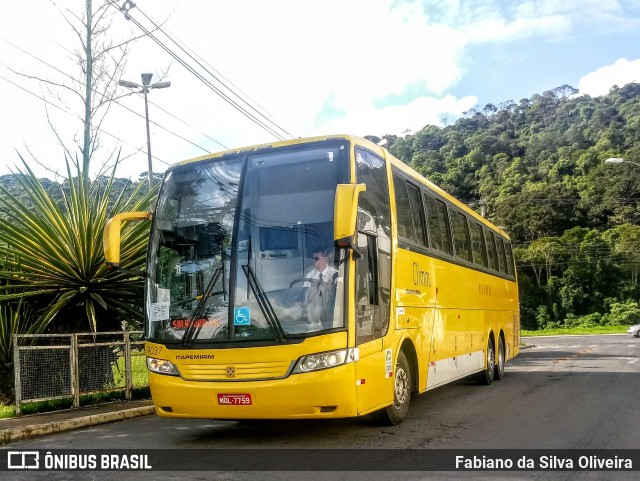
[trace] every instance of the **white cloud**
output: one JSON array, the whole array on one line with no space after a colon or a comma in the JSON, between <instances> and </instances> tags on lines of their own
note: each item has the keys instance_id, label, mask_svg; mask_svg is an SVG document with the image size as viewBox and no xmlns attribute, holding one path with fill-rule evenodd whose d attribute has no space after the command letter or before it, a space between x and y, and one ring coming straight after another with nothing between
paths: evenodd
<instances>
[{"instance_id":1,"label":"white cloud","mask_svg":"<svg viewBox=\"0 0 640 481\"><path fill-rule=\"evenodd\" d=\"M639 28L640 24L639 19L628 13L634 9L632 1L626 0L453 0L446 2L439 0L422 0L430 23L453 26L465 35L465 41L469 43L505 43L517 40L532 38L545 39L572 36L587 29L592 32Z\"/></svg>"},{"instance_id":2,"label":"white cloud","mask_svg":"<svg viewBox=\"0 0 640 481\"><path fill-rule=\"evenodd\" d=\"M623 58L618 60L612 65L605 66L590 73L581 78L578 84L578 89L581 94L586 94L592 96L598 96L607 94L614 85L621 87L628 83L640 81L640 59L630 61Z\"/></svg>"},{"instance_id":3,"label":"white cloud","mask_svg":"<svg viewBox=\"0 0 640 481\"><path fill-rule=\"evenodd\" d=\"M461 112L465 111L477 104L477 98L472 96L464 97L460 99L448 95L441 98L434 98L420 97L406 105L377 108L371 106L328 121L311 133L316 135L331 133L351 133L361 136L367 135L402 134L406 131L416 132L428 124L440 125L443 119L452 117L457 118Z\"/></svg>"},{"instance_id":4,"label":"white cloud","mask_svg":"<svg viewBox=\"0 0 640 481\"><path fill-rule=\"evenodd\" d=\"M490 0L425 1L371 0L326 0L322 2L302 2L298 0L140 0L131 15L142 20L140 10L158 21L167 20L162 27L183 42L254 99L294 136L340 132L378 135L419 129L428 123L439 124L443 116L453 120L475 103L475 97L456 98L450 94L451 88L465 76L466 50L472 44L499 43L506 45L515 40L554 38L571 34L581 20L577 12L594 19L599 5L603 16L620 20L620 6L617 0L530 0L517 2ZM275 140L272 136L252 123L199 82L149 39L136 42L128 59L126 80L138 81L141 72L156 72L171 64L169 79L173 83L170 89L151 92L150 119L191 142L187 142L151 124L152 153L167 163L205 153L193 143L213 151L222 149L212 138L229 147ZM73 50L76 41L48 0L10 3L0 18L0 35L66 71L74 71L65 48ZM0 116L0 128L4 140L0 144L0 175L17 159L14 149L28 145L37 157L49 165L61 164L63 157L46 122L42 102L0 79L0 103L9 115ZM144 119L114 104L103 128L123 140L123 155L128 156L119 175L135 177L146 168L146 153L135 151L145 147ZM3 64L55 78L60 74L0 42ZM65 125L67 138L80 124L75 117L52 111L58 125ZM0 65L0 74L40 94L39 84L15 77ZM133 96L121 100L123 105L143 115L143 99ZM132 27L117 13L112 28L119 31ZM69 7L79 12L85 0L75 0ZM70 99L65 99L74 113L82 113ZM116 144L107 137L103 139L110 149ZM178 120L161 111L160 107L182 120ZM167 166L156 162L156 171ZM392 106L382 100L394 98Z\"/></svg>"},{"instance_id":5,"label":"white cloud","mask_svg":"<svg viewBox=\"0 0 640 481\"><path fill-rule=\"evenodd\" d=\"M507 42L534 37L553 37L570 33L572 29L572 22L570 18L562 15L550 15L531 18L520 18L510 21L504 18L494 18L478 21L465 27L465 32L470 43L489 42Z\"/></svg>"}]
</instances>

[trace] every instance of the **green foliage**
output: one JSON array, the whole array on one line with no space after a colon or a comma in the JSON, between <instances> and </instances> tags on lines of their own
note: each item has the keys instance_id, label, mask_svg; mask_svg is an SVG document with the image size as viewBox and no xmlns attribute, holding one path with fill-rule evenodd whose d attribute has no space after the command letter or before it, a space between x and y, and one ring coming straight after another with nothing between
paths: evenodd
<instances>
[{"instance_id":1,"label":"green foliage","mask_svg":"<svg viewBox=\"0 0 640 481\"><path fill-rule=\"evenodd\" d=\"M619 326L624 326L640 324L640 308L637 303L630 301L622 303L613 303L610 309L610 313L604 315L602 320L604 325Z\"/></svg>"},{"instance_id":2,"label":"green foliage","mask_svg":"<svg viewBox=\"0 0 640 481\"><path fill-rule=\"evenodd\" d=\"M576 317L573 315L568 316L565 323L567 327L571 328L575 327L590 328L602 325L603 317L600 313L596 312L580 317Z\"/></svg>"},{"instance_id":3,"label":"green foliage","mask_svg":"<svg viewBox=\"0 0 640 481\"><path fill-rule=\"evenodd\" d=\"M521 334L523 338L523 343L525 347L533 343L526 338L530 336L546 336L569 335L609 334L621 334L626 331L626 327L616 326L597 326L593 327L575 327L571 328L565 327L558 327L546 329L526 330L522 330Z\"/></svg>"},{"instance_id":4,"label":"green foliage","mask_svg":"<svg viewBox=\"0 0 640 481\"><path fill-rule=\"evenodd\" d=\"M13 334L35 334L42 333L47 325L45 320L34 319L33 311L21 300L16 303L0 303L0 405L12 402L14 396L13 343Z\"/></svg>"},{"instance_id":5,"label":"green foliage","mask_svg":"<svg viewBox=\"0 0 640 481\"><path fill-rule=\"evenodd\" d=\"M122 321L138 323L142 320L142 278L116 270L111 270L105 265L102 244L104 227L108 219L120 211L147 210L156 191L143 195L144 184L140 184L129 196L125 187L113 198L115 180L113 176L90 181L78 171L74 178L69 167L67 182L58 186L56 199L23 161L26 171L12 176L22 192L20 197L0 183L0 242L6 245L5 266L0 272L0 303L17 302L21 300L34 311L36 324L56 331L99 330L119 330ZM127 226L122 232L122 267L131 270L141 270L145 265L149 223L138 223Z\"/></svg>"}]
</instances>

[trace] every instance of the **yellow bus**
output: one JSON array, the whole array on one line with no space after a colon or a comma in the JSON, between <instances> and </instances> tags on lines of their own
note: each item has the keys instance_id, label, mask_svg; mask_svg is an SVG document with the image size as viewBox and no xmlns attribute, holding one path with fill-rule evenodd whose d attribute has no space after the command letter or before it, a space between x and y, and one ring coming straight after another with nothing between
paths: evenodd
<instances>
[{"instance_id":1,"label":"yellow bus","mask_svg":"<svg viewBox=\"0 0 640 481\"><path fill-rule=\"evenodd\" d=\"M158 415L167 417L229 419L343 418L372 414L393 425L405 419L412 396L473 374L484 384L503 378L505 362L518 354L520 337L517 282L510 240L504 232L405 165L381 147L359 137L342 135L291 140L227 151L181 162L167 170L154 212L121 213L109 221L105 230L105 260L115 266L119 265L121 228L124 222L152 218L145 291L146 352L152 398Z\"/></svg>"}]
</instances>

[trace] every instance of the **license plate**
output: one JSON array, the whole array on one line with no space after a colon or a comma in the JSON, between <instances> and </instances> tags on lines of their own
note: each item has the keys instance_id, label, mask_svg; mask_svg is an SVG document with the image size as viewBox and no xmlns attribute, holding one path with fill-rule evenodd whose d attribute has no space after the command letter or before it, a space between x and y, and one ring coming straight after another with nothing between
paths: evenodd
<instances>
[{"instance_id":1,"label":"license plate","mask_svg":"<svg viewBox=\"0 0 640 481\"><path fill-rule=\"evenodd\" d=\"M251 394L218 394L218 405L251 405L252 403Z\"/></svg>"}]
</instances>

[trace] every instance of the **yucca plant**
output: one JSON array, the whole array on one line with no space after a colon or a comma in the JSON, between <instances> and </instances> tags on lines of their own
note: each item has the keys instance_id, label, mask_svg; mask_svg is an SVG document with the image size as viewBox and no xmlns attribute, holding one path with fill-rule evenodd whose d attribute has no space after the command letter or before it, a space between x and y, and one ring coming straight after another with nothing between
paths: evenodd
<instances>
[{"instance_id":1,"label":"yucca plant","mask_svg":"<svg viewBox=\"0 0 640 481\"><path fill-rule=\"evenodd\" d=\"M37 321L33 311L29 307L21 301L16 303L4 301L0 305L0 405L5 405L14 401L14 372L13 349L13 334L39 334L45 331L47 326L44 320Z\"/></svg>"},{"instance_id":2,"label":"yucca plant","mask_svg":"<svg viewBox=\"0 0 640 481\"><path fill-rule=\"evenodd\" d=\"M50 331L63 332L120 330L122 320L138 326L142 322L143 277L132 275L129 271L142 271L145 263L149 229L148 222L133 223L123 229L121 256L121 267L128 271L109 269L105 263L102 242L104 227L108 219L117 213L125 211L146 210L156 195L156 189L143 195L144 184L140 183L129 195L125 187L113 197L115 167L106 182L90 181L76 164L77 176L72 177L70 165L67 161L68 182L60 186L62 202L56 202L23 159L24 171L18 171L17 178L24 192L20 200L0 185L0 242L6 245L8 254L5 267L0 273L0 303L22 300L37 313L35 322L47 326Z\"/></svg>"}]
</instances>

